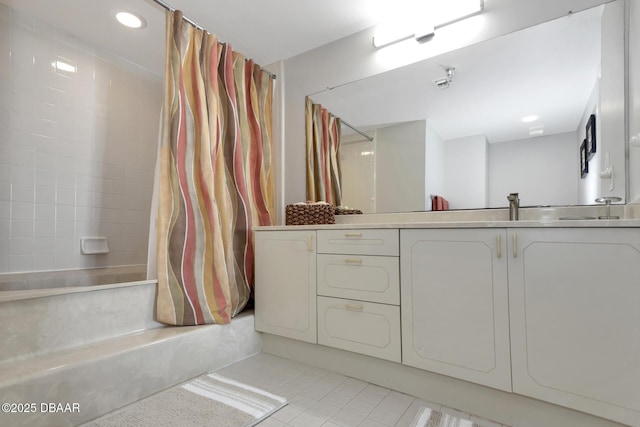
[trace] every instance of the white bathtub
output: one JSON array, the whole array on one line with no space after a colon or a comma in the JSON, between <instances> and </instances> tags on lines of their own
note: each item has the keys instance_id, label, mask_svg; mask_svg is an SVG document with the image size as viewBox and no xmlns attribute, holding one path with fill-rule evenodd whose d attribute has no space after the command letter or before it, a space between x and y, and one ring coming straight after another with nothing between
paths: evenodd
<instances>
[{"instance_id":1,"label":"white bathtub","mask_svg":"<svg viewBox=\"0 0 640 427\"><path fill-rule=\"evenodd\" d=\"M39 408L42 402L78 404L81 412L64 413L0 414L0 425L25 426L75 426L174 385L259 352L261 347L261 334L254 332L252 311L243 312L228 325L213 325L189 327L172 327L163 325L153 320L157 283L153 279L123 283L113 283L100 286L80 286L17 290L0 292L0 368L0 401L20 403L35 402Z\"/></svg>"},{"instance_id":2,"label":"white bathtub","mask_svg":"<svg viewBox=\"0 0 640 427\"><path fill-rule=\"evenodd\" d=\"M0 291L18 291L40 289L92 286L123 283L146 280L146 265L132 265L130 266L121 266L101 268L79 269L44 271L12 273L6 273L0 274Z\"/></svg>"}]
</instances>

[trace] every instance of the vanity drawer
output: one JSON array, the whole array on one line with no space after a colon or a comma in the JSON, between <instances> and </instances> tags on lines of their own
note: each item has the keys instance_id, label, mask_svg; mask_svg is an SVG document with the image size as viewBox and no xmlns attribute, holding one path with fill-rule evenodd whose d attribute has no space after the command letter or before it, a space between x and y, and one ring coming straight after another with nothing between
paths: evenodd
<instances>
[{"instance_id":1,"label":"vanity drawer","mask_svg":"<svg viewBox=\"0 0 640 427\"><path fill-rule=\"evenodd\" d=\"M317 245L318 253L347 254L399 256L399 231L396 229L351 229L349 230L318 230L317 235L318 240Z\"/></svg>"},{"instance_id":2,"label":"vanity drawer","mask_svg":"<svg viewBox=\"0 0 640 427\"><path fill-rule=\"evenodd\" d=\"M400 301L399 292L399 257L350 255L317 254L317 291L318 295L360 300L388 304L399 305Z\"/></svg>"},{"instance_id":3,"label":"vanity drawer","mask_svg":"<svg viewBox=\"0 0 640 427\"><path fill-rule=\"evenodd\" d=\"M318 297L318 344L324 345L401 363L400 326L400 311L398 306L394 306L334 298L324 297Z\"/></svg>"}]
</instances>

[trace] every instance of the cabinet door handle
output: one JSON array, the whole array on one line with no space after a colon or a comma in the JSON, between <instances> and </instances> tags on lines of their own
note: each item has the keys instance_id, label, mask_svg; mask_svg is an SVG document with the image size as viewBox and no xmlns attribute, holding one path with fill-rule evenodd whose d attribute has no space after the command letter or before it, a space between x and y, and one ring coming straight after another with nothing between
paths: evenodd
<instances>
[{"instance_id":1,"label":"cabinet door handle","mask_svg":"<svg viewBox=\"0 0 640 427\"><path fill-rule=\"evenodd\" d=\"M310 233L307 237L308 250L309 252L313 252L312 241L313 236Z\"/></svg>"},{"instance_id":2,"label":"cabinet door handle","mask_svg":"<svg viewBox=\"0 0 640 427\"><path fill-rule=\"evenodd\" d=\"M357 304L349 303L345 305L345 307L347 310L356 311L362 311L364 307L363 306L362 304Z\"/></svg>"},{"instance_id":3,"label":"cabinet door handle","mask_svg":"<svg viewBox=\"0 0 640 427\"><path fill-rule=\"evenodd\" d=\"M512 247L513 257L516 258L517 256L517 234L513 234L512 237Z\"/></svg>"},{"instance_id":4,"label":"cabinet door handle","mask_svg":"<svg viewBox=\"0 0 640 427\"><path fill-rule=\"evenodd\" d=\"M345 261L345 263L350 264L362 264L363 260L362 259L350 258L346 258Z\"/></svg>"},{"instance_id":5,"label":"cabinet door handle","mask_svg":"<svg viewBox=\"0 0 640 427\"><path fill-rule=\"evenodd\" d=\"M345 232L345 237L348 238L357 238L362 237L362 233L358 232L347 232L346 234Z\"/></svg>"},{"instance_id":6,"label":"cabinet door handle","mask_svg":"<svg viewBox=\"0 0 640 427\"><path fill-rule=\"evenodd\" d=\"M502 236L503 235L499 234L496 239L496 252L497 258L501 258L502 254Z\"/></svg>"}]
</instances>

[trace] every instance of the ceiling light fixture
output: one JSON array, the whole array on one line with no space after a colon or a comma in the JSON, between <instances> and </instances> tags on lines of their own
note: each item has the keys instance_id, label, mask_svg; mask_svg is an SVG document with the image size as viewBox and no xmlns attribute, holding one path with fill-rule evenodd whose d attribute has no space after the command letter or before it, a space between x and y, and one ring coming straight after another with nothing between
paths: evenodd
<instances>
[{"instance_id":1,"label":"ceiling light fixture","mask_svg":"<svg viewBox=\"0 0 640 427\"><path fill-rule=\"evenodd\" d=\"M482 11L484 7L484 0L458 0L454 2L447 0L432 0L427 6L423 6L420 10L406 10L400 19L384 23L378 26L373 37L373 44L377 49L412 37L417 41L421 41L431 37L435 34L435 30L474 15ZM425 15L429 19L424 19Z\"/></svg>"},{"instance_id":2,"label":"ceiling light fixture","mask_svg":"<svg viewBox=\"0 0 640 427\"><path fill-rule=\"evenodd\" d=\"M129 28L137 29L141 29L146 27L146 23L145 19L141 16L135 13L126 11L119 11L115 13L115 17L119 23Z\"/></svg>"}]
</instances>

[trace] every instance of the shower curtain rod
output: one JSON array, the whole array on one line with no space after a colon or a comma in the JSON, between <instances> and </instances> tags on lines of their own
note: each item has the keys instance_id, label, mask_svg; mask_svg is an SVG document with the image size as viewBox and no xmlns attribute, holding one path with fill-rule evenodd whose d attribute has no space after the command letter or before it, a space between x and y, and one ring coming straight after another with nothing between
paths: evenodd
<instances>
[{"instance_id":1,"label":"shower curtain rod","mask_svg":"<svg viewBox=\"0 0 640 427\"><path fill-rule=\"evenodd\" d=\"M350 128L365 138L370 141L373 141L373 138L367 135L350 124L345 121L341 119L341 123Z\"/></svg>"},{"instance_id":2,"label":"shower curtain rod","mask_svg":"<svg viewBox=\"0 0 640 427\"><path fill-rule=\"evenodd\" d=\"M168 11L173 12L177 10L167 3L162 0L151 0L162 7ZM194 21L183 14L182 16L183 20L187 22L196 28L204 31L208 31L205 28L198 24ZM277 76L269 71L263 69L262 71L266 72L269 76L275 80Z\"/></svg>"}]
</instances>

